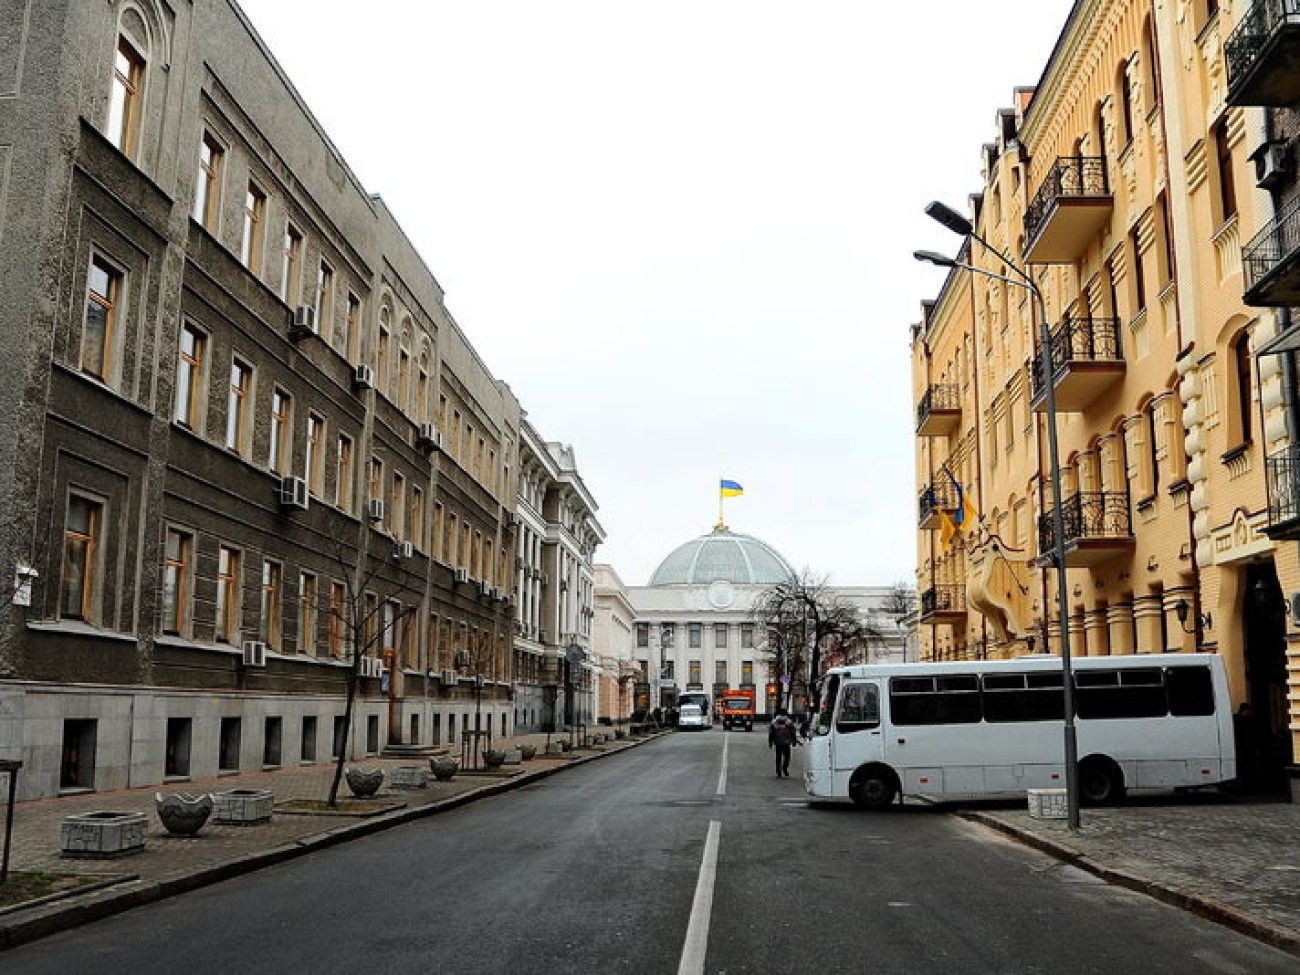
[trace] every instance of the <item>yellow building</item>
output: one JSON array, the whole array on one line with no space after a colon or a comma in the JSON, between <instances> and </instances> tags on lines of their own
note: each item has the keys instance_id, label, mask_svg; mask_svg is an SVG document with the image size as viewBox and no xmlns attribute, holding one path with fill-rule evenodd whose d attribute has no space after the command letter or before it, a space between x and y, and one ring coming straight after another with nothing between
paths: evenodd
<instances>
[{"instance_id":1,"label":"yellow building","mask_svg":"<svg viewBox=\"0 0 1300 975\"><path fill-rule=\"evenodd\" d=\"M954 266L914 332L913 369L917 408L918 584L923 659L959 659L1061 650L1061 631L1042 330L1047 324L1059 446L1068 638L1074 656L1202 650L1221 653L1228 664L1234 703L1252 703L1275 772L1292 761L1300 697L1291 693L1300 655L1290 651L1285 595L1300 589L1300 559L1287 538L1300 537L1292 448L1296 395L1286 304L1300 305L1300 214L1286 160L1295 158L1295 92L1270 90L1268 72L1295 78L1300 31L1284 19L1280 0L1244 3L1078 0L1036 88L1017 90L1012 107L999 111L994 140L983 147L983 185L969 203L973 229Z\"/></svg>"}]
</instances>

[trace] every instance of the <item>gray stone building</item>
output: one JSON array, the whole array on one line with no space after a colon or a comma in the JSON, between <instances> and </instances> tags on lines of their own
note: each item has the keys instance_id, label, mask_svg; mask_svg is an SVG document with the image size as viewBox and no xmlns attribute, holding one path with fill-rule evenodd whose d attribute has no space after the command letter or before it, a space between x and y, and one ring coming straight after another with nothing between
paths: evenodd
<instances>
[{"instance_id":1,"label":"gray stone building","mask_svg":"<svg viewBox=\"0 0 1300 975\"><path fill-rule=\"evenodd\" d=\"M2 14L0 19L0 309L0 380L10 392L10 421L0 428L0 553L8 611L0 617L0 757L23 760L23 798L201 778L226 772L328 760L348 732L350 758L395 745L455 743L468 728L512 731L520 575L516 567L523 411L507 386L490 373L444 304L442 290L383 202L362 187L232 0L34 0ZM562 535L565 511L541 508L532 528ZM355 648L360 648L358 705L350 717L344 708ZM590 575L570 566L558 578L590 588ZM579 547L589 554L600 533L584 527Z\"/></svg>"}]
</instances>

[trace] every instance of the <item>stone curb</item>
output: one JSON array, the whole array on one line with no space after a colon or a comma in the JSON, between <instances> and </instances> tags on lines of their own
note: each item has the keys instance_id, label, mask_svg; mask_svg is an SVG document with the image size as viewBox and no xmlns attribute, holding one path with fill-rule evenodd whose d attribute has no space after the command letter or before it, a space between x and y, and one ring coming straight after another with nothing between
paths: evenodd
<instances>
[{"instance_id":1,"label":"stone curb","mask_svg":"<svg viewBox=\"0 0 1300 975\"><path fill-rule=\"evenodd\" d=\"M444 812L536 782L570 768L613 755L660 737L663 733L621 742L621 747L572 758L568 762L488 783L462 794L420 806L408 807L312 834L272 848L245 855L217 865L157 882L125 880L60 899L56 902L15 909L10 916L0 916L0 951L136 908L290 860L312 852Z\"/></svg>"},{"instance_id":2,"label":"stone curb","mask_svg":"<svg viewBox=\"0 0 1300 975\"><path fill-rule=\"evenodd\" d=\"M960 817L996 830L1028 846L1039 850L1108 882L1148 896L1159 901L1204 918L1300 958L1300 934L1267 921L1218 900L1099 863L1076 849L980 812L958 811Z\"/></svg>"}]
</instances>

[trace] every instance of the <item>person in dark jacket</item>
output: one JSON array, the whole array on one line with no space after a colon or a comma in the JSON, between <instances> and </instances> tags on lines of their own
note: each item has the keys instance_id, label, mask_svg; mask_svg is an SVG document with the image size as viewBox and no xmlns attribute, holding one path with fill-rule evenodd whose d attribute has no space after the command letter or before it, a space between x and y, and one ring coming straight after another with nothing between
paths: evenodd
<instances>
[{"instance_id":1,"label":"person in dark jacket","mask_svg":"<svg viewBox=\"0 0 1300 975\"><path fill-rule=\"evenodd\" d=\"M785 708L778 708L769 726L769 748L775 748L776 768L776 777L789 777L789 766L792 748L798 744L797 727L789 717Z\"/></svg>"}]
</instances>

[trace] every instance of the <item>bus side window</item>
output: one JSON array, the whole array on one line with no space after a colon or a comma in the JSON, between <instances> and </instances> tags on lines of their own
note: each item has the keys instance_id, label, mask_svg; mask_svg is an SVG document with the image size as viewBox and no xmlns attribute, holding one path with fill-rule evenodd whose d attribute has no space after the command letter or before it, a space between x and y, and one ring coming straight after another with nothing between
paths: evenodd
<instances>
[{"instance_id":1,"label":"bus side window","mask_svg":"<svg viewBox=\"0 0 1300 975\"><path fill-rule=\"evenodd\" d=\"M1175 716L1207 716L1215 713L1214 695L1209 665L1190 667L1171 667L1166 670L1166 685L1168 693L1170 713Z\"/></svg>"},{"instance_id":2,"label":"bus side window","mask_svg":"<svg viewBox=\"0 0 1300 975\"><path fill-rule=\"evenodd\" d=\"M878 689L875 684L857 683L844 685L836 726L837 732L844 733L865 730L878 727L880 722Z\"/></svg>"},{"instance_id":3,"label":"bus side window","mask_svg":"<svg viewBox=\"0 0 1300 975\"><path fill-rule=\"evenodd\" d=\"M831 717L834 711L841 682L839 675L832 675L829 680L820 702L816 722L813 729L815 735L825 735L830 733L831 727Z\"/></svg>"}]
</instances>

